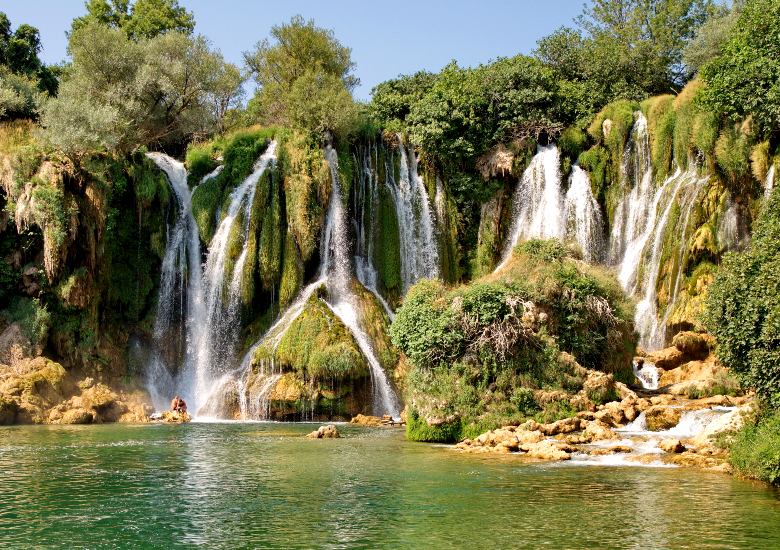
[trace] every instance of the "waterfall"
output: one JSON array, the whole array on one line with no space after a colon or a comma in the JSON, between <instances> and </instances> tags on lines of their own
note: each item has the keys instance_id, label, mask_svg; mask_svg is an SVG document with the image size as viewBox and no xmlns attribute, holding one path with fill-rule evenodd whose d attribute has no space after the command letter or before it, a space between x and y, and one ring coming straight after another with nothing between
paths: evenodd
<instances>
[{"instance_id":1,"label":"waterfall","mask_svg":"<svg viewBox=\"0 0 780 550\"><path fill-rule=\"evenodd\" d=\"M146 155L165 172L176 198L178 212L173 228L169 228L167 242L161 268L161 277L157 311L154 328L154 349L146 374L147 386L156 408L166 409L173 392L177 391L190 403L197 404L196 393L197 367L192 357L192 347L202 338L201 325L198 321L203 318L203 308L200 242L196 223L191 209L191 192L187 185L187 173L182 163L164 154L154 152ZM173 375L161 352L172 345L171 332L175 329L184 345L181 355L182 365Z\"/></svg>"},{"instance_id":2,"label":"waterfall","mask_svg":"<svg viewBox=\"0 0 780 550\"><path fill-rule=\"evenodd\" d=\"M772 164L769 169L767 173L764 185L764 196L767 197L769 196L774 188L775 184L775 166L776 165Z\"/></svg>"},{"instance_id":3,"label":"waterfall","mask_svg":"<svg viewBox=\"0 0 780 550\"><path fill-rule=\"evenodd\" d=\"M276 142L272 141L254 165L253 170L240 185L232 191L228 208L209 245L209 252L204 271L203 280L205 299L205 316L201 338L197 343L196 351L197 376L196 393L200 404L204 404L213 390L215 377L226 373L233 364L234 352L240 329L240 319L239 312L242 274L248 253L251 211L258 182L271 163L275 160ZM242 222L241 232L243 248L235 263L230 281L225 281L226 263L228 259L228 250L234 227L239 218Z\"/></svg>"},{"instance_id":4,"label":"waterfall","mask_svg":"<svg viewBox=\"0 0 780 550\"><path fill-rule=\"evenodd\" d=\"M561 195L560 156L556 145L539 146L537 152L526 169L513 195L512 204L513 212L509 235L503 254L503 258L499 268L506 264L511 257L513 248L522 240L534 238L554 238L563 239L565 227L562 210L563 199Z\"/></svg>"},{"instance_id":5,"label":"waterfall","mask_svg":"<svg viewBox=\"0 0 780 550\"><path fill-rule=\"evenodd\" d=\"M407 150L400 133L397 137L400 154L400 178L396 185L388 185L393 198L398 219L401 263L401 276L404 292L417 281L422 278L435 278L439 276L439 257L434 218L431 209L429 196L422 178L418 172L418 162L416 154L412 149ZM393 173L387 171L388 175Z\"/></svg>"},{"instance_id":6,"label":"waterfall","mask_svg":"<svg viewBox=\"0 0 780 550\"><path fill-rule=\"evenodd\" d=\"M647 362L642 362L641 366L639 360L634 360L632 363L632 369L635 376L641 384L643 389L652 390L657 390L659 385L659 370L654 364Z\"/></svg>"},{"instance_id":7,"label":"waterfall","mask_svg":"<svg viewBox=\"0 0 780 550\"><path fill-rule=\"evenodd\" d=\"M361 327L356 306L357 298L352 291L349 255L349 242L346 215L338 172L338 161L336 152L329 144L325 151L325 156L330 166L333 184L323 237L323 253L321 273L327 276L326 285L328 292L328 306L350 331L369 364L374 398L374 413L379 414L390 414L397 417L400 413L400 406L383 369L373 350L370 340Z\"/></svg>"},{"instance_id":8,"label":"waterfall","mask_svg":"<svg viewBox=\"0 0 780 550\"><path fill-rule=\"evenodd\" d=\"M601 258L604 249L603 222L600 208L593 194L588 174L577 165L573 165L570 177L569 188L564 199L563 219L565 226L566 239L578 244L582 252L584 260L590 263L598 262Z\"/></svg>"},{"instance_id":9,"label":"waterfall","mask_svg":"<svg viewBox=\"0 0 780 550\"><path fill-rule=\"evenodd\" d=\"M356 188L354 192L354 202L353 207L356 238L354 258L357 278L366 288L374 294L382 305L390 319L394 319L394 312L378 289L378 273L374 263L375 242L374 238L378 229L379 190L376 171L372 168L372 156L374 163L378 162L378 155L376 145L358 147L358 154L353 158L358 169L358 178Z\"/></svg>"},{"instance_id":10,"label":"waterfall","mask_svg":"<svg viewBox=\"0 0 780 550\"><path fill-rule=\"evenodd\" d=\"M514 247L521 241L534 238L554 238L577 243L587 261L596 262L600 260L604 250L603 220L599 206L593 195L588 174L577 165L573 166L569 181L569 188L565 195L561 193L560 152L555 145L539 146L537 152L524 172L514 192L512 199L512 220L499 269L505 265L511 257Z\"/></svg>"},{"instance_id":11,"label":"waterfall","mask_svg":"<svg viewBox=\"0 0 780 550\"><path fill-rule=\"evenodd\" d=\"M331 170L332 184L331 194L320 244L321 263L316 281L306 286L288 308L255 345L250 348L236 374L244 379L240 402L262 402L266 394L271 391L275 382L270 382L274 375L261 373L261 380L267 381L254 391L248 389L246 382L252 374L252 356L260 345L269 344L275 349L290 326L303 311L307 302L318 288L324 285L329 298L324 302L334 314L349 330L368 364L371 377L373 397L373 413L378 414L389 414L397 418L400 413L400 404L374 351L369 338L361 326L357 307L358 299L352 290L352 272L349 251L349 241L347 217L338 171L337 152L329 145L325 148L325 157ZM253 412L250 407L244 407L242 414L263 414L262 410Z\"/></svg>"}]
</instances>

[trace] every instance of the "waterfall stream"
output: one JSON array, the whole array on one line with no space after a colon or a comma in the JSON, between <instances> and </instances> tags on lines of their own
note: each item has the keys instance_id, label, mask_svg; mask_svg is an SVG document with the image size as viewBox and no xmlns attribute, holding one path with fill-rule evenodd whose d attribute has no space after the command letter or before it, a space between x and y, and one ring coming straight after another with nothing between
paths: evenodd
<instances>
[{"instance_id":1,"label":"waterfall stream","mask_svg":"<svg viewBox=\"0 0 780 550\"><path fill-rule=\"evenodd\" d=\"M169 228L166 248L162 262L160 288L154 330L154 347L146 375L147 385L155 407L161 410L166 408L173 393L177 392L189 402L198 404L197 392L198 367L193 357L193 348L202 337L202 326L197 320L202 319L204 313L201 281L202 277L200 243L198 232L191 205L191 192L187 184L187 173L183 164L164 154L154 152L147 155L166 175L176 198L178 214L173 229ZM171 346L171 330L178 331L184 345L180 355L181 367L177 370L172 370L163 357L163 350Z\"/></svg>"},{"instance_id":2,"label":"waterfall stream","mask_svg":"<svg viewBox=\"0 0 780 550\"><path fill-rule=\"evenodd\" d=\"M539 147L515 189L512 200L512 220L500 263L497 270L503 267L511 257L513 248L521 241L536 238L554 238L575 243L579 246L586 261L597 262L602 258L604 246L603 220L599 205L593 195L588 174L577 165L572 167L568 190L563 195L560 168L560 152L554 144Z\"/></svg>"}]
</instances>

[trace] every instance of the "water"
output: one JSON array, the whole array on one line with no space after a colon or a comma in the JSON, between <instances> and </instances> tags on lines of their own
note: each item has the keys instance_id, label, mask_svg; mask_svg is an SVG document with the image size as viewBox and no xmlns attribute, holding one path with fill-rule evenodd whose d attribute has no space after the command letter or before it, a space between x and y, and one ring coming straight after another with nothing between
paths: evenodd
<instances>
[{"instance_id":1,"label":"water","mask_svg":"<svg viewBox=\"0 0 780 550\"><path fill-rule=\"evenodd\" d=\"M234 366L234 354L241 326L240 306L242 274L248 253L251 210L258 183L263 174L276 159L276 141L272 141L254 165L252 172L232 191L228 208L209 245L209 252L203 276L206 315L202 322L202 337L198 342L195 350L198 376L195 395L196 399L194 411L207 402L212 392L219 385L214 382ZM240 220L243 224L242 231L243 248L235 262L229 282L225 280L230 237L235 224Z\"/></svg>"},{"instance_id":2,"label":"water","mask_svg":"<svg viewBox=\"0 0 780 550\"><path fill-rule=\"evenodd\" d=\"M326 304L351 333L369 366L373 393L373 412L378 415L389 414L397 418L400 414L400 403L374 351L370 340L362 326L357 307L358 299L352 289L352 266L350 260L350 245L347 227L347 215L338 174L338 160L336 151L328 145L324 153L331 169L332 189L321 240L320 254L321 262L317 280L303 289L289 307L255 345L250 348L235 375L243 379L239 384L243 391L239 401L250 402L264 399L262 393L252 392L247 383L252 377L252 358L258 346L266 344L275 349L290 326L303 311L307 302L318 288L324 285L328 295ZM264 387L266 393L272 389ZM259 418L251 414L249 418Z\"/></svg>"},{"instance_id":3,"label":"water","mask_svg":"<svg viewBox=\"0 0 780 550\"><path fill-rule=\"evenodd\" d=\"M146 382L155 407L159 410L166 409L173 393L178 392L190 403L196 403L197 387L200 376L199 366L193 357L193 348L202 338L202 324L198 321L204 317L203 299L201 282L202 276L200 242L196 223L192 213L191 192L187 184L187 173L183 164L164 154L155 152L147 154L166 174L176 197L178 213L173 228L169 228L166 248L161 268L161 278L154 332L154 347L149 365L147 365ZM178 343L177 357L171 357L171 350Z\"/></svg>"},{"instance_id":4,"label":"water","mask_svg":"<svg viewBox=\"0 0 780 550\"><path fill-rule=\"evenodd\" d=\"M650 390L658 390L659 382L660 375L659 370L654 364L647 362L643 362L642 366L640 367L637 360L633 360L632 365L633 372L643 389Z\"/></svg>"},{"instance_id":5,"label":"water","mask_svg":"<svg viewBox=\"0 0 780 550\"><path fill-rule=\"evenodd\" d=\"M764 196L767 197L769 196L774 188L775 184L775 166L773 163L768 170L764 184Z\"/></svg>"},{"instance_id":6,"label":"water","mask_svg":"<svg viewBox=\"0 0 780 550\"><path fill-rule=\"evenodd\" d=\"M566 239L572 242L576 242L582 252L584 260L590 263L595 263L601 260L605 248L604 237L604 224L599 204L593 195L589 175L577 165L573 165L568 188L564 200L563 218L565 226Z\"/></svg>"},{"instance_id":7,"label":"water","mask_svg":"<svg viewBox=\"0 0 780 550\"><path fill-rule=\"evenodd\" d=\"M301 436L317 427L311 424L224 423L175 426L53 426L0 428L0 493L6 496L0 505L0 544L5 548L56 547L86 547L329 548L519 548L780 548L780 492L724 475L680 468L666 469L527 463L516 457L490 457L460 454L447 447L405 442L400 431L340 426L342 440L307 440Z\"/></svg>"},{"instance_id":8,"label":"water","mask_svg":"<svg viewBox=\"0 0 780 550\"><path fill-rule=\"evenodd\" d=\"M407 150L400 133L398 139L400 155L400 178L396 185L388 185L394 200L399 229L401 268L401 278L403 282L404 292L417 281L422 278L435 278L439 276L439 255L435 229L435 221L431 210L429 197L424 182L418 171L418 161L414 150ZM393 174L389 169L387 174Z\"/></svg>"},{"instance_id":9,"label":"water","mask_svg":"<svg viewBox=\"0 0 780 550\"><path fill-rule=\"evenodd\" d=\"M555 145L539 147L514 192L512 200L512 220L499 269L511 258L513 248L521 241L533 238L555 238L577 244L581 250L585 260L594 263L601 260L604 252L604 224L599 205L593 196L588 174L577 165L572 167L568 190L563 195L560 168L560 153Z\"/></svg>"}]
</instances>

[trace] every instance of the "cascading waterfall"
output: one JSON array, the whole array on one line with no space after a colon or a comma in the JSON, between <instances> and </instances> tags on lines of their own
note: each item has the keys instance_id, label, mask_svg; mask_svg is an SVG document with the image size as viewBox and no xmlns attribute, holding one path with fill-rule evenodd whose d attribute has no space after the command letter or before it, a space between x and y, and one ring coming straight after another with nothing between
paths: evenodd
<instances>
[{"instance_id":1,"label":"cascading waterfall","mask_svg":"<svg viewBox=\"0 0 780 550\"><path fill-rule=\"evenodd\" d=\"M211 241L203 277L205 300L205 315L202 337L196 345L196 357L198 376L196 388L197 402L201 405L205 403L214 389L220 385L214 383L216 378L229 372L234 362L234 352L240 327L239 310L242 274L248 251L251 210L258 183L263 174L275 159L276 142L272 141L256 162L250 175L232 191L228 208ZM225 275L229 244L234 227L239 219L244 223L241 228L243 248L235 263L230 281L225 281Z\"/></svg>"},{"instance_id":2,"label":"cascading waterfall","mask_svg":"<svg viewBox=\"0 0 780 550\"><path fill-rule=\"evenodd\" d=\"M593 195L589 175L577 165L573 165L570 177L569 188L564 198L563 221L564 219L566 239L577 243L582 251L584 260L590 263L595 263L601 259L604 248L604 223L598 203Z\"/></svg>"},{"instance_id":3,"label":"cascading waterfall","mask_svg":"<svg viewBox=\"0 0 780 550\"><path fill-rule=\"evenodd\" d=\"M197 404L196 382L199 368L193 358L192 348L202 337L201 324L197 321L203 318L204 311L201 282L202 278L200 244L197 227L191 208L191 192L187 184L187 172L182 163L162 153L148 153L148 157L165 172L176 197L178 212L173 229L169 228L166 248L161 268L161 278L157 312L154 330L154 349L146 372L147 385L155 406L160 410L165 409L172 394L175 390L190 403ZM184 348L181 354L181 366L174 375L164 359L162 351L171 345L171 334L173 330L177 331Z\"/></svg>"},{"instance_id":4,"label":"cascading waterfall","mask_svg":"<svg viewBox=\"0 0 780 550\"><path fill-rule=\"evenodd\" d=\"M561 189L560 156L558 148L553 144L538 147L537 152L526 169L513 195L512 202L513 213L509 233L498 269L504 266L511 257L513 248L521 241L533 238L555 238L577 243L587 261L598 262L603 254L603 220L599 206L593 195L588 174L577 165L572 167L568 190L564 196Z\"/></svg>"},{"instance_id":5,"label":"cascading waterfall","mask_svg":"<svg viewBox=\"0 0 780 550\"><path fill-rule=\"evenodd\" d=\"M396 185L389 184L388 187L394 200L398 219L401 263L401 276L404 292L421 278L435 278L439 276L439 255L435 227L435 222L431 209L429 196L422 178L418 172L418 162L416 154L413 149L407 149L400 134L398 140L400 155L400 178ZM392 177L392 170L387 170L388 177Z\"/></svg>"},{"instance_id":6,"label":"cascading waterfall","mask_svg":"<svg viewBox=\"0 0 780 550\"><path fill-rule=\"evenodd\" d=\"M274 386L273 377L280 373L261 374L255 385L261 386L252 390L245 386L251 374L251 361L255 351L261 345L269 343L274 350L288 329L304 309L307 302L318 288L324 285L329 298L324 302L349 330L369 365L373 395L373 413L378 414L389 414L397 418L400 413L400 404L365 332L360 325L360 319L357 308L358 300L351 288L352 276L347 218L338 172L338 161L336 151L328 145L325 151L325 157L329 164L332 178L332 189L320 246L321 263L317 280L304 288L289 307L256 344L246 354L237 372L245 381L238 385L243 389L239 399L242 404L242 414L264 417L262 404Z\"/></svg>"}]
</instances>

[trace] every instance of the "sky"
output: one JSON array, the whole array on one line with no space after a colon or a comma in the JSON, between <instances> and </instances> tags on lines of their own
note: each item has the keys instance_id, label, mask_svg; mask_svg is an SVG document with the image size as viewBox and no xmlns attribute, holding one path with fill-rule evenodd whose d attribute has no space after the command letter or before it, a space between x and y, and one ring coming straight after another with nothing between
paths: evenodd
<instances>
[{"instance_id":1,"label":"sky","mask_svg":"<svg viewBox=\"0 0 780 550\"><path fill-rule=\"evenodd\" d=\"M372 2L368 0L272 0L179 0L181 5L194 12L197 33L205 35L227 60L242 65L242 53L252 48L255 43L267 37L272 26L288 21L297 14L313 20L319 26L333 29L339 42L351 48L361 85L354 91L357 99L368 100L372 88L381 81L422 70L437 71L454 59L462 66L474 66L498 57L532 53L538 39L549 34L562 25L570 25L583 8L582 0L546 0L542 2L526 0L418 0L414 2ZM0 10L7 13L14 29L20 23L31 24L40 30L43 46L42 58L47 64L66 60L66 32L72 19L85 13L84 0L1 0Z\"/></svg>"}]
</instances>

